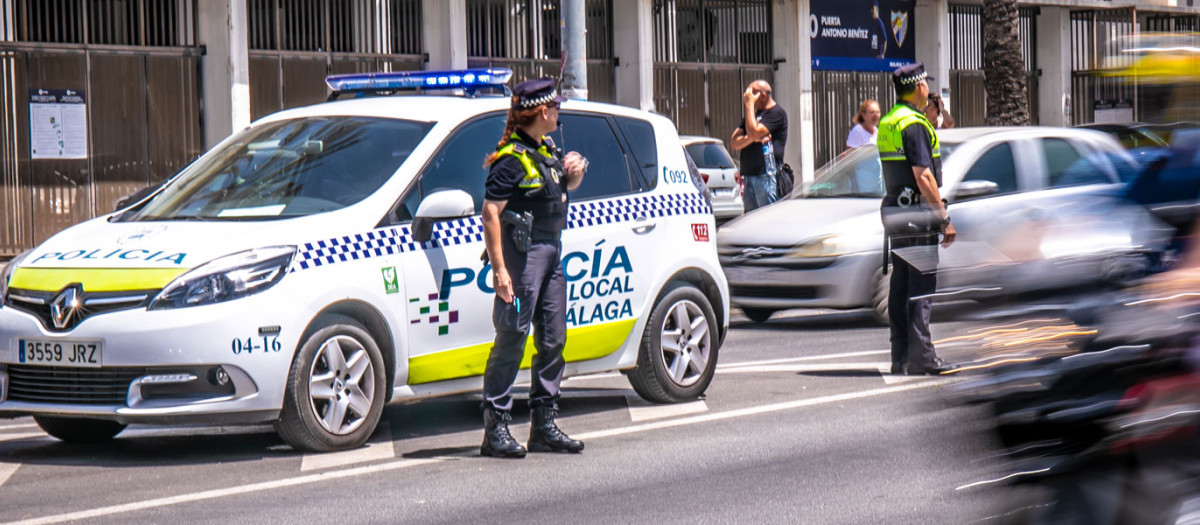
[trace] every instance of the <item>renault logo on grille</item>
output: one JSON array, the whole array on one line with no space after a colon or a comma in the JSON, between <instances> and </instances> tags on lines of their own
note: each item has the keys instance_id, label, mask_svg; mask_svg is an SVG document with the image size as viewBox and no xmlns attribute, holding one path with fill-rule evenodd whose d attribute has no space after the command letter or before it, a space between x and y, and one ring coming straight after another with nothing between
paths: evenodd
<instances>
[{"instance_id":1,"label":"renault logo on grille","mask_svg":"<svg viewBox=\"0 0 1200 525\"><path fill-rule=\"evenodd\" d=\"M63 329L70 325L73 321L81 317L83 313L82 287L78 285L73 285L60 292L51 302L50 307L52 320L56 328Z\"/></svg>"}]
</instances>

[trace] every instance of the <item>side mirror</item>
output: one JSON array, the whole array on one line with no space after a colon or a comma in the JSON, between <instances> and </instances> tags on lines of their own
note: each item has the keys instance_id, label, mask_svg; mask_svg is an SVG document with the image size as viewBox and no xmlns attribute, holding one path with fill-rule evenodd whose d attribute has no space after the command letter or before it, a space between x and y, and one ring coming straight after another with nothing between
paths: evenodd
<instances>
[{"instance_id":1,"label":"side mirror","mask_svg":"<svg viewBox=\"0 0 1200 525\"><path fill-rule=\"evenodd\" d=\"M413 238L418 242L428 242L432 237L433 226L436 222L472 216L475 212L473 198L463 190L441 190L427 195L418 206L412 226Z\"/></svg>"},{"instance_id":2,"label":"side mirror","mask_svg":"<svg viewBox=\"0 0 1200 525\"><path fill-rule=\"evenodd\" d=\"M961 183L956 190L954 196L954 201L962 201L994 194L999 193L999 186L995 182L983 180L974 180Z\"/></svg>"}]
</instances>

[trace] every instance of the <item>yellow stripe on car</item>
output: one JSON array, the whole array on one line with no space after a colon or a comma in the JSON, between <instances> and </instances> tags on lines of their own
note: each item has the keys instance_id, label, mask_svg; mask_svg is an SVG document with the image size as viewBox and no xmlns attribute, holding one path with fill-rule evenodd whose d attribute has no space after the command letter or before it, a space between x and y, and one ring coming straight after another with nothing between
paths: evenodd
<instances>
[{"instance_id":1,"label":"yellow stripe on car","mask_svg":"<svg viewBox=\"0 0 1200 525\"><path fill-rule=\"evenodd\" d=\"M453 379L483 375L487 359L494 342L487 343L411 358L409 362L409 384L415 385ZM636 318L615 322L568 329L567 344L564 350L564 358L567 363L597 359L607 356L619 349L632 331ZM522 370L530 368L535 348L532 336L527 339L525 353L521 365Z\"/></svg>"},{"instance_id":2,"label":"yellow stripe on car","mask_svg":"<svg viewBox=\"0 0 1200 525\"><path fill-rule=\"evenodd\" d=\"M11 288L34 291L57 292L74 283L81 283L85 292L108 292L161 289L187 270L175 268L151 269L115 268L90 269L86 268L17 268L13 273L9 284Z\"/></svg>"}]
</instances>

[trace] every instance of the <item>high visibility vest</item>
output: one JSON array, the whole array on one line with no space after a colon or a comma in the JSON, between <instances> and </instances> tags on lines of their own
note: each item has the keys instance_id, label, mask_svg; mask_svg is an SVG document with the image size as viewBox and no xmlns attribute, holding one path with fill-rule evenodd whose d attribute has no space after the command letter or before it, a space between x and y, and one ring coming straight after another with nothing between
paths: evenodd
<instances>
[{"instance_id":1,"label":"high visibility vest","mask_svg":"<svg viewBox=\"0 0 1200 525\"><path fill-rule=\"evenodd\" d=\"M518 159L524 168L526 173L518 185L521 189L530 190L544 187L545 181L541 166L546 165L545 161L540 163L532 155L541 154L547 161L555 158L547 145L551 144L549 137L543 137L543 142L537 149L533 150L520 142L520 137L515 133L510 136L510 141L504 146L497 150L496 161L505 156L512 156ZM547 169L552 180L557 184L559 175L552 169Z\"/></svg>"},{"instance_id":2,"label":"high visibility vest","mask_svg":"<svg viewBox=\"0 0 1200 525\"><path fill-rule=\"evenodd\" d=\"M497 150L497 162L502 158L509 156L516 158L524 168L525 174L518 183L519 190L512 195L507 202L506 209L519 213L528 211L534 216L535 240L556 237L566 226L567 202L561 161L558 157L552 141L547 137L543 137L542 144L535 149L522 141L515 132L507 144Z\"/></svg>"},{"instance_id":3,"label":"high visibility vest","mask_svg":"<svg viewBox=\"0 0 1200 525\"><path fill-rule=\"evenodd\" d=\"M910 125L919 124L925 127L931 140L930 146L933 163L931 168L939 185L941 184L940 161L940 144L936 131L925 115L907 103L898 103L880 120L876 143L879 152L885 186L889 196L896 197L906 187L917 190L916 181L904 150L902 131Z\"/></svg>"}]
</instances>

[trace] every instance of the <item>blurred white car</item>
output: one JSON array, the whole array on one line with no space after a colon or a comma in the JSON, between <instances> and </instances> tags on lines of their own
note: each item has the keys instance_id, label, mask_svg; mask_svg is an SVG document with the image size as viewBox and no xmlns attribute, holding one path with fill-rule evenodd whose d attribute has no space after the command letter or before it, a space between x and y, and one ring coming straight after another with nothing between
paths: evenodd
<instances>
[{"instance_id":1,"label":"blurred white car","mask_svg":"<svg viewBox=\"0 0 1200 525\"><path fill-rule=\"evenodd\" d=\"M712 195L712 205L714 216L719 219L727 219L741 215L744 211L743 196L743 181L736 165L722 142L714 138L695 136L681 136L680 140L695 163Z\"/></svg>"},{"instance_id":2,"label":"blurred white car","mask_svg":"<svg viewBox=\"0 0 1200 525\"><path fill-rule=\"evenodd\" d=\"M943 251L939 270L939 292L1001 291L1007 294L1100 281L1138 272L1145 258L1137 254L1144 244L1158 243L1156 224L1139 208L1124 206L1111 197L1137 170L1135 162L1108 134L1082 129L1025 127L952 129L939 132L943 163L942 196L950 202L949 212L959 234L956 245ZM813 183L797 189L789 198L744 215L720 228L718 236L720 258L731 288L731 299L752 321L764 322L776 311L791 308L870 308L880 322L886 321L888 280L882 275L883 233L879 209L883 194L877 150L872 145L848 152L818 170Z\"/></svg>"}]
</instances>

